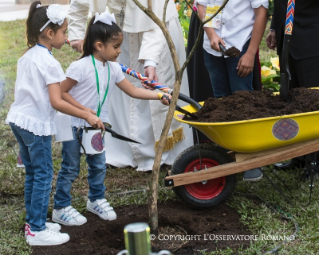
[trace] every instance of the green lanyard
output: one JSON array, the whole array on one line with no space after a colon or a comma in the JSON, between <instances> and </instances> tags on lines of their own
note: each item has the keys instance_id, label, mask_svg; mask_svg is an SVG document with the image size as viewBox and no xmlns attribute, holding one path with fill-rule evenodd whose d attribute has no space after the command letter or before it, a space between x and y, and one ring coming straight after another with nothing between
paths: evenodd
<instances>
[{"instance_id":1,"label":"green lanyard","mask_svg":"<svg viewBox=\"0 0 319 255\"><path fill-rule=\"evenodd\" d=\"M104 97L101 105L100 101L100 97L99 84L99 78L95 63L94 57L95 56L91 55L93 64L95 69L96 79L97 86L98 98L98 103L99 103L97 111L97 115L99 118L101 111L101 109L105 101L106 97L108 93L110 77L110 69L109 64L107 61L108 69L108 80L107 87L105 91Z\"/></svg>"}]
</instances>

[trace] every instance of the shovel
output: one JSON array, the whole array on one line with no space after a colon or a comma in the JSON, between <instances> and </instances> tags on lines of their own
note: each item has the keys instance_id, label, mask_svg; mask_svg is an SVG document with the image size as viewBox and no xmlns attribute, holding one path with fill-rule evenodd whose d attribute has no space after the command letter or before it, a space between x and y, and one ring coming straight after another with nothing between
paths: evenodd
<instances>
[{"instance_id":1,"label":"shovel","mask_svg":"<svg viewBox=\"0 0 319 255\"><path fill-rule=\"evenodd\" d=\"M226 53L228 50L220 43L219 42L219 47L223 55L230 57L238 57L240 56L240 52L237 48L233 47L229 48L231 49L234 48L232 52L231 50L232 54ZM235 53L234 51L235 49Z\"/></svg>"},{"instance_id":2,"label":"shovel","mask_svg":"<svg viewBox=\"0 0 319 255\"><path fill-rule=\"evenodd\" d=\"M141 143L126 137L118 134L113 130L112 130L110 126L109 126L104 123L105 131L111 133L111 136L117 139L130 142L135 143L141 144Z\"/></svg>"},{"instance_id":3,"label":"shovel","mask_svg":"<svg viewBox=\"0 0 319 255\"><path fill-rule=\"evenodd\" d=\"M281 70L283 70L283 72L281 72L281 82L280 93L280 97L286 99L288 98L289 90L289 84L291 80L291 76L289 68L289 46L292 34L294 17L295 0L288 0L287 9L286 19L285 30L283 45Z\"/></svg>"},{"instance_id":4,"label":"shovel","mask_svg":"<svg viewBox=\"0 0 319 255\"><path fill-rule=\"evenodd\" d=\"M197 119L199 118L195 115L183 109L178 105L176 105L175 109L180 112L185 114L186 115L195 119ZM165 98L170 104L171 101L167 96L162 94L163 93L158 93L158 97L161 99Z\"/></svg>"}]
</instances>

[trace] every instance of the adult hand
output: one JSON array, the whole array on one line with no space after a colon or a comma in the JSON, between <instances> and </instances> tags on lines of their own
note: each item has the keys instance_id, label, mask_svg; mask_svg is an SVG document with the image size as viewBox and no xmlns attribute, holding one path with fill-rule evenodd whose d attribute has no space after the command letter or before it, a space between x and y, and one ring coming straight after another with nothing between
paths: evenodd
<instances>
[{"instance_id":1,"label":"adult hand","mask_svg":"<svg viewBox=\"0 0 319 255\"><path fill-rule=\"evenodd\" d=\"M241 77L245 77L252 72L254 65L255 55L250 53L246 52L240 59L237 66L238 74Z\"/></svg>"},{"instance_id":2,"label":"adult hand","mask_svg":"<svg viewBox=\"0 0 319 255\"><path fill-rule=\"evenodd\" d=\"M158 78L156 72L156 68L152 66L147 66L145 69L144 67L145 75L146 76L148 77L148 81L151 82L153 80L158 81ZM143 82L142 81L142 86L147 89L154 90L156 89L152 86L150 86L146 84Z\"/></svg>"},{"instance_id":3,"label":"adult hand","mask_svg":"<svg viewBox=\"0 0 319 255\"><path fill-rule=\"evenodd\" d=\"M76 51L80 53L82 53L83 49L83 40L73 40L75 41L70 41L70 44L72 48Z\"/></svg>"},{"instance_id":4,"label":"adult hand","mask_svg":"<svg viewBox=\"0 0 319 255\"><path fill-rule=\"evenodd\" d=\"M275 50L275 49L277 45L276 39L275 32L273 29L271 32L270 30L266 38L266 43L268 47L269 48L273 50Z\"/></svg>"}]
</instances>

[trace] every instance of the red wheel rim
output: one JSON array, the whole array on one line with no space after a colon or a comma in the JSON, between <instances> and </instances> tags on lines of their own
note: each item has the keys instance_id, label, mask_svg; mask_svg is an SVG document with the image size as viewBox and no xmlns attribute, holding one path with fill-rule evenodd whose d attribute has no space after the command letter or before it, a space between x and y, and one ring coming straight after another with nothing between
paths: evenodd
<instances>
[{"instance_id":1,"label":"red wheel rim","mask_svg":"<svg viewBox=\"0 0 319 255\"><path fill-rule=\"evenodd\" d=\"M214 198L220 194L224 188L225 186L226 181L226 177L222 177L214 179L208 180L207 179L207 183L203 184L202 182L194 183L188 185L184 185L189 194L198 199L204 200L208 200ZM203 158L202 161L202 167L203 169L212 167L219 165L220 164L216 161L208 158ZM194 172L195 168L199 171L200 167L200 161L201 160L197 159L193 161L186 167L185 172Z\"/></svg>"}]
</instances>

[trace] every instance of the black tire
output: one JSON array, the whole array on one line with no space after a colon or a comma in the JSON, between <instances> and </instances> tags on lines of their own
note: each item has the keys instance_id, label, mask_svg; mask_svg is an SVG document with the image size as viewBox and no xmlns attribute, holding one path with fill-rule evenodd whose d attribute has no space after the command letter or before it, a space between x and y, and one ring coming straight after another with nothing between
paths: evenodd
<instances>
[{"instance_id":1,"label":"black tire","mask_svg":"<svg viewBox=\"0 0 319 255\"><path fill-rule=\"evenodd\" d=\"M214 179L208 180L206 184L202 182L196 183L176 187L172 188L175 193L180 199L188 204L192 207L198 209L203 209L213 207L226 200L231 194L234 191L236 183L236 174L231 175ZM200 144L189 148L181 153L172 166L171 175L175 175L187 172L194 172L193 168L200 169L200 163L199 150L200 148L202 163L202 168L208 167L207 168L222 164L230 163L232 160L226 152L212 144Z\"/></svg>"}]
</instances>

